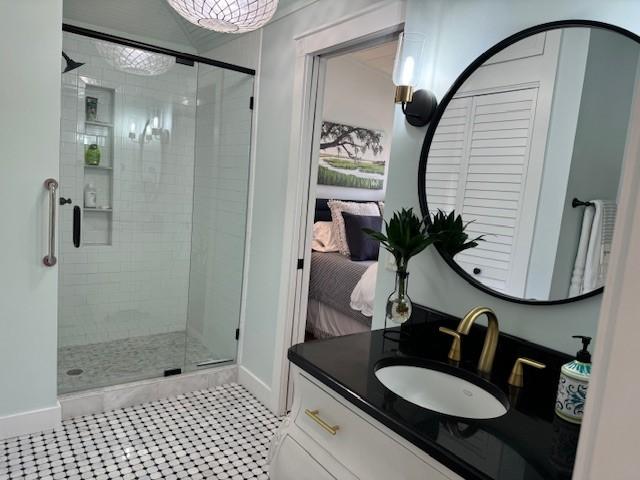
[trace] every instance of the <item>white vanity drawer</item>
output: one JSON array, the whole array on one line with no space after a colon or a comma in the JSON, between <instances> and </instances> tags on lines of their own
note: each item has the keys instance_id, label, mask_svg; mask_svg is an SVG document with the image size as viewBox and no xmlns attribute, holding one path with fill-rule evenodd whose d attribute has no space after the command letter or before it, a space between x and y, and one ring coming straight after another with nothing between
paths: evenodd
<instances>
[{"instance_id":1,"label":"white vanity drawer","mask_svg":"<svg viewBox=\"0 0 640 480\"><path fill-rule=\"evenodd\" d=\"M369 480L383 479L406 480L448 480L459 477L445 475L443 466L442 471L428 464L408 449L370 423L303 375L299 374L296 379L296 395L299 399L294 419L296 426L307 434L339 462L359 478Z\"/></svg>"},{"instance_id":2,"label":"white vanity drawer","mask_svg":"<svg viewBox=\"0 0 640 480\"><path fill-rule=\"evenodd\" d=\"M269 476L273 480L339 480L322 466L290 436L286 436L280 445L278 454L270 466Z\"/></svg>"}]
</instances>

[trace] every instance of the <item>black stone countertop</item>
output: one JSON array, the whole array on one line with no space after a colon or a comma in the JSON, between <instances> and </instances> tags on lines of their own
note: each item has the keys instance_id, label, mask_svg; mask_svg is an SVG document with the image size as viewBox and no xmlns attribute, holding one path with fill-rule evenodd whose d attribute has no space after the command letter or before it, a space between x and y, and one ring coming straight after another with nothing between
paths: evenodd
<instances>
[{"instance_id":1,"label":"black stone countertop","mask_svg":"<svg viewBox=\"0 0 640 480\"><path fill-rule=\"evenodd\" d=\"M492 419L478 420L461 419L431 411L408 402L383 386L375 376L376 364L383 363L433 361L448 363L447 354L452 338L437 331L439 326L456 327L459 319L427 308L414 305L414 315L401 329L381 330L294 345L287 356L296 365L356 406L466 479L527 480L542 480L571 479L580 427L567 422L554 415L555 398L561 366L572 358L568 355L501 333L490 382L509 396L511 407L505 416ZM475 324L462 342L462 362L458 368L474 374L484 338L485 328ZM508 387L507 378L517 357L528 357L545 363L548 368L541 370L525 367L524 386L518 391Z\"/></svg>"}]
</instances>

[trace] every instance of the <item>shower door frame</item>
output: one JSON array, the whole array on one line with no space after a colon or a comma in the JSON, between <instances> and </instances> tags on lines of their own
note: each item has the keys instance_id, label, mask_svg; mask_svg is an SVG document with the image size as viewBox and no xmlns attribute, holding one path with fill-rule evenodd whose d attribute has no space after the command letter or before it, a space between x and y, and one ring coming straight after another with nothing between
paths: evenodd
<instances>
[{"instance_id":1,"label":"shower door frame","mask_svg":"<svg viewBox=\"0 0 640 480\"><path fill-rule=\"evenodd\" d=\"M196 62L202 63L217 67L250 75L255 77L256 71L253 69L192 54L161 47L115 35L110 34L70 24L62 23L62 31L119 44L169 56L175 57L177 63L191 66Z\"/></svg>"}]
</instances>

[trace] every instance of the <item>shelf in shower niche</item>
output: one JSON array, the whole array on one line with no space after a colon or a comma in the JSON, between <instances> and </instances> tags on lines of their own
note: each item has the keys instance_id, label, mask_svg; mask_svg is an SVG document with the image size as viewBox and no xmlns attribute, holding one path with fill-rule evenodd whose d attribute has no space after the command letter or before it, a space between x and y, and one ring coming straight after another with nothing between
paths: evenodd
<instances>
[{"instance_id":1,"label":"shelf in shower niche","mask_svg":"<svg viewBox=\"0 0 640 480\"><path fill-rule=\"evenodd\" d=\"M88 241L84 241L82 244L82 246L89 247L97 247L110 246L113 245L109 242L98 242Z\"/></svg>"},{"instance_id":2,"label":"shelf in shower niche","mask_svg":"<svg viewBox=\"0 0 640 480\"><path fill-rule=\"evenodd\" d=\"M110 166L92 165L84 164L84 168L90 169L93 170L99 170L112 171L113 169L114 168Z\"/></svg>"},{"instance_id":3,"label":"shelf in shower niche","mask_svg":"<svg viewBox=\"0 0 640 480\"><path fill-rule=\"evenodd\" d=\"M113 210L112 208L86 207L84 207L84 211L87 212L112 212Z\"/></svg>"},{"instance_id":4,"label":"shelf in shower niche","mask_svg":"<svg viewBox=\"0 0 640 480\"><path fill-rule=\"evenodd\" d=\"M85 124L95 126L105 127L109 127L112 128L113 126L113 124L111 123L96 121L91 120L87 120L86 119Z\"/></svg>"}]
</instances>

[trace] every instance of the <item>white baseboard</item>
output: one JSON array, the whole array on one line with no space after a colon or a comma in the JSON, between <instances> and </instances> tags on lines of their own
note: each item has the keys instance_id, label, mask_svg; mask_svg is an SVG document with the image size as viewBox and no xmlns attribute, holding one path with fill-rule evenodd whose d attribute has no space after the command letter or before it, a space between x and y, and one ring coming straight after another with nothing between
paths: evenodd
<instances>
[{"instance_id":1,"label":"white baseboard","mask_svg":"<svg viewBox=\"0 0 640 480\"><path fill-rule=\"evenodd\" d=\"M238 383L243 386L256 397L259 401L273 412L275 412L275 409L273 405L272 389L244 366L239 366L238 373Z\"/></svg>"},{"instance_id":2,"label":"white baseboard","mask_svg":"<svg viewBox=\"0 0 640 480\"><path fill-rule=\"evenodd\" d=\"M61 408L60 403L56 401L56 406L24 412L14 414L6 416L0 417L0 440L22 435L34 433L55 428L61 424Z\"/></svg>"}]
</instances>

